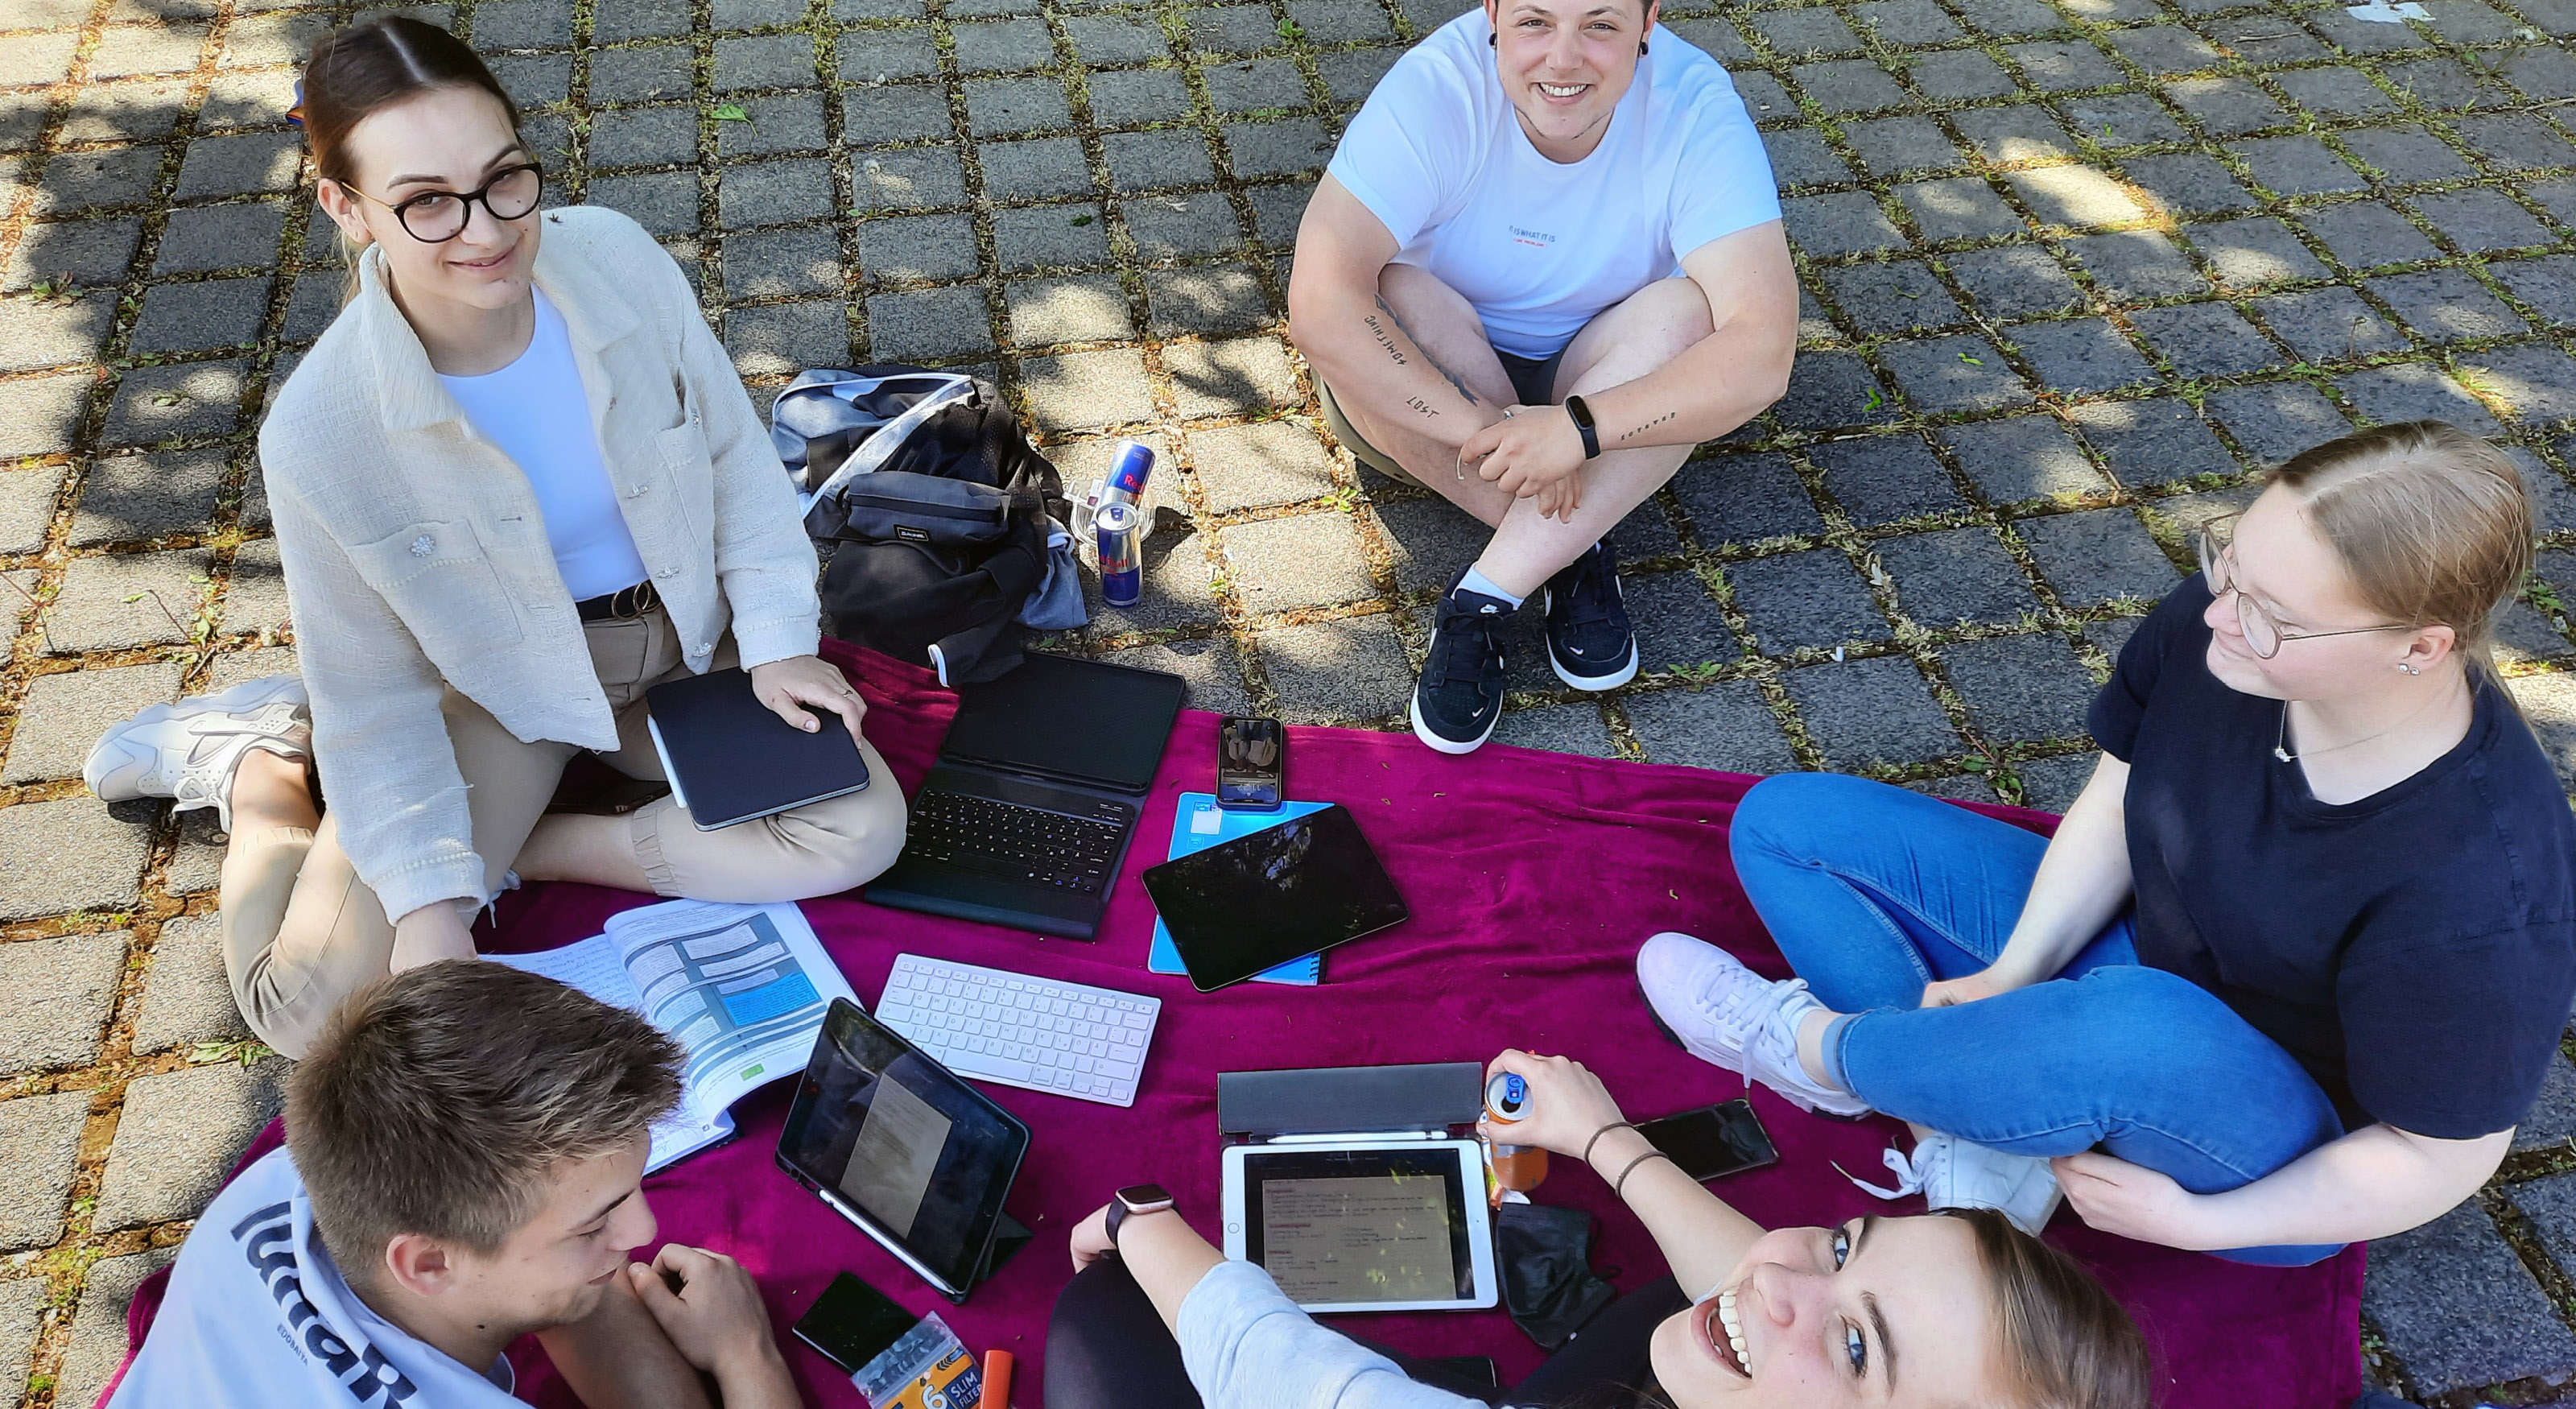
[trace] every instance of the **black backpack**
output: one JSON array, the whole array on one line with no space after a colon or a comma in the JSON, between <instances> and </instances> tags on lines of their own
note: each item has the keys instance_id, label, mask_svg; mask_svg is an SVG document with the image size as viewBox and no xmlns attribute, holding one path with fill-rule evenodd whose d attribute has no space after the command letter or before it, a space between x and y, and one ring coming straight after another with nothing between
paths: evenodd
<instances>
[{"instance_id":1,"label":"black backpack","mask_svg":"<svg viewBox=\"0 0 2576 1409\"><path fill-rule=\"evenodd\" d=\"M1048 578L1050 517L1065 517L1061 480L1054 466L1031 446L993 384L969 376L899 365L804 371L780 394L773 407L772 440L807 499L805 526L829 556L820 591L829 629L835 637L934 668L949 686L995 679L1020 663L1024 643L1017 617Z\"/></svg>"}]
</instances>

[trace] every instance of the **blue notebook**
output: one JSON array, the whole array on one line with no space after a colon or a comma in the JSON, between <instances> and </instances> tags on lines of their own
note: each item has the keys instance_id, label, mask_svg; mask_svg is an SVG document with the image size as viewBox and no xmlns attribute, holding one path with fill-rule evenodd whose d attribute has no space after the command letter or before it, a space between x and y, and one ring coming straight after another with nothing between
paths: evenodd
<instances>
[{"instance_id":1,"label":"blue notebook","mask_svg":"<svg viewBox=\"0 0 2576 1409\"><path fill-rule=\"evenodd\" d=\"M1288 801L1276 812L1229 811L1219 808L1212 793L1182 793L1177 805L1168 858L1176 859L1224 842L1265 830L1289 820L1325 809L1331 803ZM1255 976L1254 981L1305 986L1320 984L1323 956L1319 953L1277 966ZM1157 917L1148 963L1150 972L1179 976L1186 971L1165 923Z\"/></svg>"}]
</instances>

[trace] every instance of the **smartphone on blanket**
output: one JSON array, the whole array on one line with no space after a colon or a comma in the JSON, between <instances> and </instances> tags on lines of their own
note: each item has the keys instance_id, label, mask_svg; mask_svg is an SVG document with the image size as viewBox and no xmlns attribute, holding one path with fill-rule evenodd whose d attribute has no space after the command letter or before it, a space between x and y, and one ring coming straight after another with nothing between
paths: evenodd
<instances>
[{"instance_id":1,"label":"smartphone on blanket","mask_svg":"<svg viewBox=\"0 0 2576 1409\"><path fill-rule=\"evenodd\" d=\"M1705 1181L1777 1163L1777 1150L1746 1099L1742 1098L1638 1124L1637 1131L1693 1179Z\"/></svg>"}]
</instances>

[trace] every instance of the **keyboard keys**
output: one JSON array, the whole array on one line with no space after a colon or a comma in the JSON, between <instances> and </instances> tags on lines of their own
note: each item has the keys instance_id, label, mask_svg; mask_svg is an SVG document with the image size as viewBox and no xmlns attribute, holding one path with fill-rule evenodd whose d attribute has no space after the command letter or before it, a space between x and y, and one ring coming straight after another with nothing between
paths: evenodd
<instances>
[{"instance_id":1,"label":"keyboard keys","mask_svg":"<svg viewBox=\"0 0 2576 1409\"><path fill-rule=\"evenodd\" d=\"M877 1018L962 1075L1121 1106L1132 1106L1160 1005L1159 999L904 954L898 956L876 1009Z\"/></svg>"}]
</instances>

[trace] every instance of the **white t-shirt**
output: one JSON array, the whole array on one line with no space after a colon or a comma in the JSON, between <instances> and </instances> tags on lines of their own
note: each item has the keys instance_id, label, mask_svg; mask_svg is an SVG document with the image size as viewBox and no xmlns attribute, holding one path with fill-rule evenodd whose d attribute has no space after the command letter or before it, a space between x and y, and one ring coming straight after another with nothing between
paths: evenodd
<instances>
[{"instance_id":1,"label":"white t-shirt","mask_svg":"<svg viewBox=\"0 0 2576 1409\"><path fill-rule=\"evenodd\" d=\"M241 1173L201 1216L183 1244L153 1328L109 1403L109 1409L264 1409L279 1405L433 1409L515 1406L513 1372L505 1358L478 1373L377 1315L347 1288L313 1227L310 1204L288 1151L279 1148Z\"/></svg>"},{"instance_id":2,"label":"white t-shirt","mask_svg":"<svg viewBox=\"0 0 2576 1409\"><path fill-rule=\"evenodd\" d=\"M1497 349L1533 359L1553 355L1592 317L1657 279L1679 274L1681 258L1711 240L1781 217L1766 148L1725 72L1709 55L1659 26L1599 145L1579 163L1559 164L1540 154L1525 137L1499 77L1482 8L1459 15L1406 53L1382 79L1348 127L1327 170L1384 224L1401 247L1395 261L1422 267L1472 302Z\"/></svg>"},{"instance_id":3,"label":"white t-shirt","mask_svg":"<svg viewBox=\"0 0 2576 1409\"><path fill-rule=\"evenodd\" d=\"M478 431L499 446L525 473L540 507L551 550L570 595L578 602L644 581L647 572L621 513L601 451L563 317L541 290L534 290L535 330L528 348L510 365L485 375L439 377Z\"/></svg>"}]
</instances>

